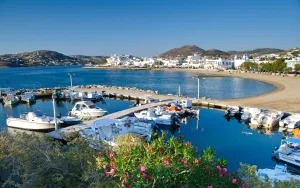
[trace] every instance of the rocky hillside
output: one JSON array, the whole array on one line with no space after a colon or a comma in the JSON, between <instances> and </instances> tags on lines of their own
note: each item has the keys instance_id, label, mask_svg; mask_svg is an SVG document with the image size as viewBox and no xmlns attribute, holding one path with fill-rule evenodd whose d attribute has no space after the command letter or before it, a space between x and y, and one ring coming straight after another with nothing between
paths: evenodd
<instances>
[{"instance_id":1,"label":"rocky hillside","mask_svg":"<svg viewBox=\"0 0 300 188\"><path fill-rule=\"evenodd\" d=\"M184 46L183 46L179 48L175 48L168 51L160 55L159 57L184 57L192 55L196 53L201 54L206 50L204 50L195 45L186 45Z\"/></svg>"},{"instance_id":2,"label":"rocky hillside","mask_svg":"<svg viewBox=\"0 0 300 188\"><path fill-rule=\"evenodd\" d=\"M14 54L8 54L0 55L0 59L2 67L7 66L11 67L20 66L43 66L64 65L77 65L91 63L97 63L103 60L104 56L86 56L80 55L72 56L64 55L64 54L53 51L45 50L39 50L37 51L29 52Z\"/></svg>"},{"instance_id":3,"label":"rocky hillside","mask_svg":"<svg viewBox=\"0 0 300 188\"><path fill-rule=\"evenodd\" d=\"M259 48L257 49L252 50L238 51L229 51L227 52L231 55L251 55L258 56L267 54L278 53L283 52L284 50L273 48Z\"/></svg>"},{"instance_id":4,"label":"rocky hillside","mask_svg":"<svg viewBox=\"0 0 300 188\"><path fill-rule=\"evenodd\" d=\"M212 50L208 50L203 53L202 56L218 57L222 57L229 56L231 55L226 52L216 49L210 49Z\"/></svg>"},{"instance_id":5,"label":"rocky hillside","mask_svg":"<svg viewBox=\"0 0 300 188\"><path fill-rule=\"evenodd\" d=\"M102 61L107 58L109 57L105 56L93 56L77 55L73 55L70 57L72 57L84 62L89 62L98 63Z\"/></svg>"}]
</instances>

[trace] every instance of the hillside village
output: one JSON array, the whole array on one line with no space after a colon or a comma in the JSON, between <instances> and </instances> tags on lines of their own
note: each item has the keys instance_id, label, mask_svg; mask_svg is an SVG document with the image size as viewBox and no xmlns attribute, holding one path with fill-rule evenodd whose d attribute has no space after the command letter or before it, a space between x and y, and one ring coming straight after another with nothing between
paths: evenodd
<instances>
[{"instance_id":1,"label":"hillside village","mask_svg":"<svg viewBox=\"0 0 300 188\"><path fill-rule=\"evenodd\" d=\"M119 55L115 54L106 59L107 63L103 66L112 66L135 67L163 67L190 68L194 68L217 69L223 70L228 69L239 69L241 65L245 62L251 62L259 64L266 63L271 63L279 59L284 59L288 67L294 68L296 64L300 64L300 49L298 48L293 49L286 51L274 49L275 53L270 53L264 54L262 49L258 50L248 51L243 54L239 52L229 54L229 53L214 49L206 51L198 47L193 45L188 48L185 46L183 46L181 51L180 48L173 49L159 56L155 57L141 57L141 58L133 56L127 55ZM266 52L271 52L273 51L267 48Z\"/></svg>"}]
</instances>

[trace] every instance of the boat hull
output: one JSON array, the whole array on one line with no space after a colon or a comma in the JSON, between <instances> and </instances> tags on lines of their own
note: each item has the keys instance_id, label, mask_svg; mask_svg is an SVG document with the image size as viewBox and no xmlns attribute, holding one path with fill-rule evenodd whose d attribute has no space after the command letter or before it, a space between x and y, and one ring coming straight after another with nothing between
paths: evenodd
<instances>
[{"instance_id":1,"label":"boat hull","mask_svg":"<svg viewBox=\"0 0 300 188\"><path fill-rule=\"evenodd\" d=\"M55 124L51 122L29 122L26 120L24 120L16 118L8 118L6 122L7 126L10 127L22 129L29 130L36 130L40 131L47 130L51 130L55 129Z\"/></svg>"},{"instance_id":2,"label":"boat hull","mask_svg":"<svg viewBox=\"0 0 300 188\"><path fill-rule=\"evenodd\" d=\"M83 111L71 111L71 114L76 116L80 116L95 117L100 117L105 116L103 115L107 112L105 111L85 111L87 112Z\"/></svg>"}]
</instances>

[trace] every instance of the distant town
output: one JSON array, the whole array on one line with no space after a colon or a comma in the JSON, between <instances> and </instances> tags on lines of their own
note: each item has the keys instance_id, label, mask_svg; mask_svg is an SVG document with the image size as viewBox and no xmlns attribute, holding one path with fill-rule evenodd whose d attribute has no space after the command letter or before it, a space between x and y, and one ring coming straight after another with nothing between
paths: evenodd
<instances>
[{"instance_id":1,"label":"distant town","mask_svg":"<svg viewBox=\"0 0 300 188\"><path fill-rule=\"evenodd\" d=\"M282 69L278 69L278 71L282 71L286 70L291 71L299 71L298 68L300 65L300 48L294 48L286 51L278 49L267 48L257 49L250 51L235 51L225 52L214 49L206 51L194 45L188 45L173 49L158 56L152 57L139 57L131 55L122 55L114 54L110 56L89 56L77 55L69 56L53 51L42 50L17 54L6 54L0 56L0 67L11 67L34 66L54 66L83 65L91 67L116 67L139 68L190 68L217 69L222 70L239 69L244 68L245 62L250 63L247 69L258 69L259 65L264 65L271 64L277 60L280 60L286 64Z\"/></svg>"}]
</instances>

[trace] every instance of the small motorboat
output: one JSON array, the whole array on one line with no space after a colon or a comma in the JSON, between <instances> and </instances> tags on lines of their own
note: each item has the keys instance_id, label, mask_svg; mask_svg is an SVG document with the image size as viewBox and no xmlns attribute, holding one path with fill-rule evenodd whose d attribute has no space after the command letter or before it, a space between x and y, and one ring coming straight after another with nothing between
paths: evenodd
<instances>
[{"instance_id":1,"label":"small motorboat","mask_svg":"<svg viewBox=\"0 0 300 188\"><path fill-rule=\"evenodd\" d=\"M19 103L20 99L12 94L7 94L7 95L4 100L5 105L15 105Z\"/></svg>"},{"instance_id":2,"label":"small motorboat","mask_svg":"<svg viewBox=\"0 0 300 188\"><path fill-rule=\"evenodd\" d=\"M22 129L31 130L40 130L38 131L44 130L48 130L55 129L55 119L52 117L43 115L41 112L37 111L38 112L30 112L20 115L20 118L13 118L11 117L6 119L7 126L10 127ZM61 121L57 119L56 120L57 124L61 124Z\"/></svg>"},{"instance_id":3,"label":"small motorboat","mask_svg":"<svg viewBox=\"0 0 300 188\"><path fill-rule=\"evenodd\" d=\"M155 113L155 109L148 109L150 110L146 110L139 112L141 113L134 113L134 115L138 118L142 120L153 120L156 124L167 125L171 125L175 122L176 118L176 116L168 114L158 115Z\"/></svg>"},{"instance_id":4,"label":"small motorboat","mask_svg":"<svg viewBox=\"0 0 300 188\"><path fill-rule=\"evenodd\" d=\"M101 109L103 108L96 107L96 106L93 102L89 101L81 101L76 103L70 113L74 116L85 117L100 117L104 115L108 111Z\"/></svg>"},{"instance_id":5,"label":"small motorboat","mask_svg":"<svg viewBox=\"0 0 300 188\"><path fill-rule=\"evenodd\" d=\"M31 92L25 92L24 95L21 96L21 101L26 103L31 104L35 102L36 102L36 100L35 95Z\"/></svg>"},{"instance_id":6,"label":"small motorboat","mask_svg":"<svg viewBox=\"0 0 300 188\"><path fill-rule=\"evenodd\" d=\"M59 118L62 122L63 125L73 125L81 123L81 118L79 118L75 116L63 116Z\"/></svg>"},{"instance_id":7,"label":"small motorboat","mask_svg":"<svg viewBox=\"0 0 300 188\"><path fill-rule=\"evenodd\" d=\"M229 107L225 112L224 116L227 117L234 117L241 116L242 110L243 110L242 107L238 106L231 106L233 107Z\"/></svg>"},{"instance_id":8,"label":"small motorboat","mask_svg":"<svg viewBox=\"0 0 300 188\"><path fill-rule=\"evenodd\" d=\"M251 116L256 116L256 115L261 113L262 111L262 109L258 108L253 108L245 107L243 110L241 117L241 120L248 122L246 121L251 121L249 120L253 117Z\"/></svg>"},{"instance_id":9,"label":"small motorboat","mask_svg":"<svg viewBox=\"0 0 300 188\"><path fill-rule=\"evenodd\" d=\"M300 121L300 114L295 114L291 115L282 120L279 121L279 126L282 127L287 127L291 129L297 128L296 125L297 127L296 123Z\"/></svg>"},{"instance_id":10,"label":"small motorboat","mask_svg":"<svg viewBox=\"0 0 300 188\"><path fill-rule=\"evenodd\" d=\"M85 101L94 101L101 100L103 98L102 95L103 94L99 94L96 92L89 93L85 92L79 92L78 94L81 99Z\"/></svg>"},{"instance_id":11,"label":"small motorboat","mask_svg":"<svg viewBox=\"0 0 300 188\"><path fill-rule=\"evenodd\" d=\"M287 166L279 165L277 164L274 169L259 169L256 173L260 180L266 182L264 181L269 181L274 187L274 184L278 181L289 181L292 179L296 180L300 180L300 176L298 175L292 175L291 173L287 172Z\"/></svg>"},{"instance_id":12,"label":"small motorboat","mask_svg":"<svg viewBox=\"0 0 300 188\"><path fill-rule=\"evenodd\" d=\"M281 144L279 148L275 148L274 154L278 156L276 157L280 160L293 165L300 167L300 140L299 140L295 138L289 137L286 139L281 141Z\"/></svg>"},{"instance_id":13,"label":"small motorboat","mask_svg":"<svg viewBox=\"0 0 300 188\"><path fill-rule=\"evenodd\" d=\"M263 114L259 120L258 125L259 127L268 128L274 128L278 126L279 124L279 122L284 115L282 112L268 111L270 112L264 113Z\"/></svg>"}]
</instances>

